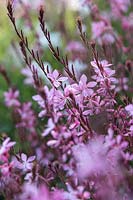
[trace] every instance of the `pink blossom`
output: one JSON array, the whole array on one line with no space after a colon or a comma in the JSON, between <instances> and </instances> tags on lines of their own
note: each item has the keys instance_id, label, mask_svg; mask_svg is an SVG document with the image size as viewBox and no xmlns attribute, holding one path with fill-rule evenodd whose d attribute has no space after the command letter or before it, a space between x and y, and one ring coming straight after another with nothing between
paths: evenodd
<instances>
[{"instance_id":1,"label":"pink blossom","mask_svg":"<svg viewBox=\"0 0 133 200\"><path fill-rule=\"evenodd\" d=\"M69 43L68 44L66 49L69 51L83 51L84 53L85 49L84 47L80 42L76 41L72 41Z\"/></svg>"},{"instance_id":2,"label":"pink blossom","mask_svg":"<svg viewBox=\"0 0 133 200\"><path fill-rule=\"evenodd\" d=\"M65 92L64 90L64 94L60 91L56 91L55 89L54 93L53 100L55 108L60 109L60 110L64 109L65 103L66 105L67 96L65 96Z\"/></svg>"},{"instance_id":3,"label":"pink blossom","mask_svg":"<svg viewBox=\"0 0 133 200\"><path fill-rule=\"evenodd\" d=\"M29 85L33 85L34 83L33 75L31 71L27 66L25 69L24 67L21 71L21 72L25 77L26 75L26 77L24 81L25 84Z\"/></svg>"},{"instance_id":4,"label":"pink blossom","mask_svg":"<svg viewBox=\"0 0 133 200\"><path fill-rule=\"evenodd\" d=\"M78 146L73 147L73 152L75 157L77 161L77 172L80 178L82 178L82 179L93 174L98 173L103 173L105 172L107 167L106 157L107 149L104 147L103 142L103 141L100 137L98 140L98 138L95 140L90 141L90 143L86 145L82 144L76 145ZM97 166L96 164L97 162Z\"/></svg>"},{"instance_id":5,"label":"pink blossom","mask_svg":"<svg viewBox=\"0 0 133 200\"><path fill-rule=\"evenodd\" d=\"M92 78L98 82L100 82L100 86L99 93L103 93L105 95L110 88L111 90L115 88L114 82L115 84L116 80L114 77L113 77L115 73L115 70L113 70L110 68L109 67L113 65L111 64L109 64L108 61L104 60L103 59L100 63L100 61L98 61L98 64L95 60L91 62L91 64L93 67L96 74L97 75L93 75Z\"/></svg>"},{"instance_id":6,"label":"pink blossom","mask_svg":"<svg viewBox=\"0 0 133 200\"><path fill-rule=\"evenodd\" d=\"M65 77L61 77L57 70L55 70L51 73L48 73L47 77L48 75L48 77L56 88L58 88L61 84L63 82L67 80L69 78Z\"/></svg>"},{"instance_id":7,"label":"pink blossom","mask_svg":"<svg viewBox=\"0 0 133 200\"><path fill-rule=\"evenodd\" d=\"M89 96L89 95L93 94L93 89L90 88L94 88L96 86L96 82L92 81L93 82L88 82L87 84L87 79L86 75L83 74L80 78L79 84L74 84L73 87L75 90L75 94L80 94L81 93L83 97Z\"/></svg>"},{"instance_id":8,"label":"pink blossom","mask_svg":"<svg viewBox=\"0 0 133 200\"><path fill-rule=\"evenodd\" d=\"M29 196L31 200L39 200L37 199L44 200L51 200L50 197L49 193L46 187L45 186L38 189L35 184L25 184L23 188L23 192L20 196L20 200L24 199L27 200L29 199Z\"/></svg>"},{"instance_id":9,"label":"pink blossom","mask_svg":"<svg viewBox=\"0 0 133 200\"><path fill-rule=\"evenodd\" d=\"M54 192L49 192L46 186L45 185L41 185L38 189L37 186L34 184L25 184L24 186L22 195L20 196L20 200L23 199L28 200L30 196L30 199L33 200L39 200L37 199L44 200L65 200L63 196L63 193L61 191L57 190L53 191Z\"/></svg>"},{"instance_id":10,"label":"pink blossom","mask_svg":"<svg viewBox=\"0 0 133 200\"><path fill-rule=\"evenodd\" d=\"M128 90L128 79L126 77L122 77L118 79L113 80L115 81L114 82L116 86L115 91L118 92L122 90Z\"/></svg>"},{"instance_id":11,"label":"pink blossom","mask_svg":"<svg viewBox=\"0 0 133 200\"><path fill-rule=\"evenodd\" d=\"M105 145L108 147L110 147L114 145L115 143L114 135L114 131L111 129L113 128L109 128L108 130L108 134L105 138Z\"/></svg>"},{"instance_id":12,"label":"pink blossom","mask_svg":"<svg viewBox=\"0 0 133 200\"><path fill-rule=\"evenodd\" d=\"M129 114L131 116L133 116L133 104L130 104L126 106L125 109Z\"/></svg>"},{"instance_id":13,"label":"pink blossom","mask_svg":"<svg viewBox=\"0 0 133 200\"><path fill-rule=\"evenodd\" d=\"M51 106L53 102L54 90L55 92L54 88L53 88L49 90L50 89L46 86L44 86L43 91L45 95L45 99L43 99L43 97L39 95L35 95L32 97L34 101L36 101L39 105L41 107L41 111L38 116L40 117L44 117L47 112L46 101L47 103L48 109L50 105Z\"/></svg>"},{"instance_id":14,"label":"pink blossom","mask_svg":"<svg viewBox=\"0 0 133 200\"><path fill-rule=\"evenodd\" d=\"M127 1L123 0L110 0L111 7L113 12L115 15L115 16L120 18L121 17L123 12L125 12L123 13L127 12L130 5L130 0L125 0Z\"/></svg>"},{"instance_id":15,"label":"pink blossom","mask_svg":"<svg viewBox=\"0 0 133 200\"><path fill-rule=\"evenodd\" d=\"M84 187L85 186L79 185L75 188L77 189L71 187L68 182L67 185L67 190L69 191L64 192L65 200L71 200L71 199L75 200L79 199L80 196L80 199L87 200L91 198L91 196L90 192L86 191Z\"/></svg>"},{"instance_id":16,"label":"pink blossom","mask_svg":"<svg viewBox=\"0 0 133 200\"><path fill-rule=\"evenodd\" d=\"M77 161L77 171L79 178L84 179L85 177L94 176L99 176L103 175L109 177L112 173L113 177L115 174L122 176L122 174L120 170L120 166L119 159L122 157L120 148L117 146L114 148L110 150L109 149L104 141L102 137L100 137L90 141L87 145L82 144L76 145L78 146L73 147L73 152L75 157Z\"/></svg>"},{"instance_id":17,"label":"pink blossom","mask_svg":"<svg viewBox=\"0 0 133 200\"><path fill-rule=\"evenodd\" d=\"M0 169L3 176L10 176L11 171L14 166L14 162L10 162L12 163L7 164L9 163L6 163L0 166Z\"/></svg>"},{"instance_id":18,"label":"pink blossom","mask_svg":"<svg viewBox=\"0 0 133 200\"><path fill-rule=\"evenodd\" d=\"M91 62L91 64L94 68L95 73L101 77L104 77L102 76L106 77L110 77L114 75L115 74L115 70L113 70L110 68L109 67L113 65L111 64L109 64L108 61L105 60L99 61L98 60L99 66L98 65L96 61L95 60ZM100 78L98 79L98 78L97 76L97 80L99 80L100 80ZM100 66L100 68L98 67Z\"/></svg>"},{"instance_id":19,"label":"pink blossom","mask_svg":"<svg viewBox=\"0 0 133 200\"><path fill-rule=\"evenodd\" d=\"M34 161L36 157L34 156L32 156L28 158L26 154L22 153L20 159L21 160L17 162L17 166L18 168L23 170L24 172L32 169L33 165L33 161Z\"/></svg>"},{"instance_id":20,"label":"pink blossom","mask_svg":"<svg viewBox=\"0 0 133 200\"><path fill-rule=\"evenodd\" d=\"M48 146L58 146L59 142L58 140L49 140L47 143Z\"/></svg>"},{"instance_id":21,"label":"pink blossom","mask_svg":"<svg viewBox=\"0 0 133 200\"><path fill-rule=\"evenodd\" d=\"M34 128L36 119L34 113L34 112L31 107L32 103L31 105L31 102L26 102L28 103L23 103L21 107L17 109L18 113L20 117L20 121L17 125L17 127L23 127L28 128L32 130Z\"/></svg>"},{"instance_id":22,"label":"pink blossom","mask_svg":"<svg viewBox=\"0 0 133 200\"><path fill-rule=\"evenodd\" d=\"M122 17L122 26L124 30L132 30L133 26L133 13L129 13L131 14L128 16L126 16Z\"/></svg>"},{"instance_id":23,"label":"pink blossom","mask_svg":"<svg viewBox=\"0 0 133 200\"><path fill-rule=\"evenodd\" d=\"M33 98L33 100L37 102L41 108L42 109L38 115L40 117L44 117L47 112L45 105L45 102L43 98L39 95L35 95L31 98Z\"/></svg>"},{"instance_id":24,"label":"pink blossom","mask_svg":"<svg viewBox=\"0 0 133 200\"><path fill-rule=\"evenodd\" d=\"M112 28L112 27L107 24L106 25L104 21L100 21L98 22L93 22L92 25L92 39L97 40L99 44L106 44L110 43L110 44L114 43L115 39L113 35Z\"/></svg>"},{"instance_id":25,"label":"pink blossom","mask_svg":"<svg viewBox=\"0 0 133 200\"><path fill-rule=\"evenodd\" d=\"M97 114L101 112L105 105L105 101L100 98L102 97L98 96L94 96L96 95L92 96L89 98L89 99L87 104L84 108L83 114L86 115L90 114L91 115Z\"/></svg>"},{"instance_id":26,"label":"pink blossom","mask_svg":"<svg viewBox=\"0 0 133 200\"><path fill-rule=\"evenodd\" d=\"M18 99L19 95L19 91L18 90L14 90L11 88L10 87L9 91L4 93L5 101L6 106L9 107L19 107L20 105L20 103Z\"/></svg>"},{"instance_id":27,"label":"pink blossom","mask_svg":"<svg viewBox=\"0 0 133 200\"><path fill-rule=\"evenodd\" d=\"M10 141L10 138L9 137L5 139L0 147L0 160L4 154L8 153L8 151L17 143L15 142Z\"/></svg>"},{"instance_id":28,"label":"pink blossom","mask_svg":"<svg viewBox=\"0 0 133 200\"><path fill-rule=\"evenodd\" d=\"M47 126L47 129L46 127L42 134L42 136L46 136L54 129L55 125L53 122L54 121L50 118L49 118Z\"/></svg>"},{"instance_id":29,"label":"pink blossom","mask_svg":"<svg viewBox=\"0 0 133 200\"><path fill-rule=\"evenodd\" d=\"M87 54L85 47L82 45L83 44L77 41L72 41L68 43L66 50L70 53L72 54L72 60L81 59L79 60L84 60L86 56L86 52Z\"/></svg>"}]
</instances>

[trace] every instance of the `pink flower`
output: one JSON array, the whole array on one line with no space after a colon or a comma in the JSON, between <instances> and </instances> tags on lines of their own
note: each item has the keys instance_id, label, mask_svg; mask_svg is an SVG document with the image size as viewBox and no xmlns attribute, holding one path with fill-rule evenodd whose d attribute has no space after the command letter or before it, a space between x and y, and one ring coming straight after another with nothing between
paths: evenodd
<instances>
[{"instance_id":1,"label":"pink flower","mask_svg":"<svg viewBox=\"0 0 133 200\"><path fill-rule=\"evenodd\" d=\"M24 67L21 71L21 72L25 77L26 75L26 77L24 81L25 84L29 85L33 85L34 83L33 75L31 71L27 66L25 69Z\"/></svg>"},{"instance_id":2,"label":"pink flower","mask_svg":"<svg viewBox=\"0 0 133 200\"><path fill-rule=\"evenodd\" d=\"M52 73L48 73L47 77L48 75L48 77L56 88L58 88L61 84L63 82L67 80L69 78L65 77L61 77L58 71L56 70L55 69Z\"/></svg>"},{"instance_id":3,"label":"pink flower","mask_svg":"<svg viewBox=\"0 0 133 200\"><path fill-rule=\"evenodd\" d=\"M93 89L90 89L95 87L97 83L93 81L94 82L91 82L87 83L87 79L86 75L83 74L80 78L79 84L73 84L73 86L72 86L75 90L75 94L82 94L83 97L86 97L91 95L92 93L93 95Z\"/></svg>"},{"instance_id":4,"label":"pink flower","mask_svg":"<svg viewBox=\"0 0 133 200\"><path fill-rule=\"evenodd\" d=\"M31 0L22 0L22 3L26 6L28 6L26 7L32 9L36 9L39 8L42 4L43 6L44 1L43 0L39 0L35 1L32 3L31 4ZM19 2L20 1L14 0L14 3L17 5ZM20 5L21 5L21 4L20 3Z\"/></svg>"},{"instance_id":5,"label":"pink flower","mask_svg":"<svg viewBox=\"0 0 133 200\"><path fill-rule=\"evenodd\" d=\"M77 161L77 172L79 177L83 179L88 176L90 176L94 174L97 174L104 173L107 167L107 163L106 158L107 149L104 145L103 143L103 139L101 138L96 138L98 139L91 140L88 145L82 144L78 144L78 145L73 147L74 158L75 157Z\"/></svg>"},{"instance_id":6,"label":"pink flower","mask_svg":"<svg viewBox=\"0 0 133 200\"><path fill-rule=\"evenodd\" d=\"M55 125L53 122L54 121L50 118L49 118L47 126L47 128L43 131L42 136L46 137L44 136L46 136L54 129Z\"/></svg>"},{"instance_id":7,"label":"pink flower","mask_svg":"<svg viewBox=\"0 0 133 200\"><path fill-rule=\"evenodd\" d=\"M69 43L68 44L66 49L71 52L72 51L83 51L84 52L85 51L86 53L85 48L80 42L76 41L72 41Z\"/></svg>"},{"instance_id":8,"label":"pink flower","mask_svg":"<svg viewBox=\"0 0 133 200\"><path fill-rule=\"evenodd\" d=\"M34 113L34 112L31 107L32 103L31 105L31 102L26 102L28 103L23 103L21 107L17 109L18 112L20 116L20 121L17 125L17 127L22 127L29 128L31 130L34 128L36 120Z\"/></svg>"},{"instance_id":9,"label":"pink flower","mask_svg":"<svg viewBox=\"0 0 133 200\"><path fill-rule=\"evenodd\" d=\"M28 200L30 196L30 200L39 200L37 199L44 200L51 200L50 197L49 193L46 187L44 186L40 187L42 188L37 188L35 184L25 184L23 188L23 192L20 196L20 199L23 199Z\"/></svg>"},{"instance_id":10,"label":"pink flower","mask_svg":"<svg viewBox=\"0 0 133 200\"><path fill-rule=\"evenodd\" d=\"M71 185L70 186L68 182L67 185L67 190L68 191L64 192L65 200L78 200L76 199L80 200L79 199L80 196L80 199L87 200L91 198L91 196L90 192L86 191L84 186L80 185L76 185L78 186L76 188L72 188Z\"/></svg>"},{"instance_id":11,"label":"pink flower","mask_svg":"<svg viewBox=\"0 0 133 200\"><path fill-rule=\"evenodd\" d=\"M9 137L7 138L6 138L0 147L0 156L1 156L9 151L16 143L17 142L11 142Z\"/></svg>"},{"instance_id":12,"label":"pink flower","mask_svg":"<svg viewBox=\"0 0 133 200\"><path fill-rule=\"evenodd\" d=\"M133 25L133 13L129 13L131 14L128 16L124 16L122 19L122 26L125 31L126 29L126 31L131 29L132 31Z\"/></svg>"},{"instance_id":13,"label":"pink flower","mask_svg":"<svg viewBox=\"0 0 133 200\"><path fill-rule=\"evenodd\" d=\"M36 157L34 156L32 156L28 158L26 154L22 153L20 159L21 160L17 162L17 166L18 168L23 170L24 172L32 169L33 165L33 161L34 161Z\"/></svg>"},{"instance_id":14,"label":"pink flower","mask_svg":"<svg viewBox=\"0 0 133 200\"><path fill-rule=\"evenodd\" d=\"M101 80L102 77L110 77L114 75L115 74L115 70L113 70L110 68L109 67L113 65L111 64L109 64L108 61L105 60L99 61L98 60L99 66L98 65L96 61L94 60L95 61L91 61L91 64L94 68L95 73L99 76L101 77L97 77L97 81ZM100 68L98 67L100 66Z\"/></svg>"},{"instance_id":15,"label":"pink flower","mask_svg":"<svg viewBox=\"0 0 133 200\"><path fill-rule=\"evenodd\" d=\"M110 147L114 145L116 141L115 142L114 136L114 132L111 127L110 129L109 127L108 132L108 134L105 138L105 145L108 147Z\"/></svg>"},{"instance_id":16,"label":"pink flower","mask_svg":"<svg viewBox=\"0 0 133 200\"><path fill-rule=\"evenodd\" d=\"M38 116L40 117L44 117L47 112L46 101L47 103L48 108L51 107L52 103L53 105L53 99L55 88L53 88L49 90L50 89L46 86L44 86L43 91L44 89L43 93L44 91L45 96L44 100L43 97L39 95L35 95L32 97L34 101L36 101L39 105L41 107L41 111Z\"/></svg>"},{"instance_id":17,"label":"pink flower","mask_svg":"<svg viewBox=\"0 0 133 200\"><path fill-rule=\"evenodd\" d=\"M130 104L126 106L125 109L129 114L131 116L133 116L133 104Z\"/></svg>"},{"instance_id":18,"label":"pink flower","mask_svg":"<svg viewBox=\"0 0 133 200\"><path fill-rule=\"evenodd\" d=\"M116 79L113 77L115 73L115 70L113 70L110 68L109 67L113 65L111 64L109 64L108 61L104 60L103 59L100 63L100 61L98 61L98 64L95 60L91 62L91 64L94 68L95 74L97 75L93 75L92 78L101 84L100 85L99 93L106 95L107 94L109 90L113 90L115 87Z\"/></svg>"},{"instance_id":19,"label":"pink flower","mask_svg":"<svg viewBox=\"0 0 133 200\"><path fill-rule=\"evenodd\" d=\"M120 18L121 17L123 12L125 12L123 13L127 12L130 5L130 0L125 0L127 1L123 0L110 0L111 7L113 12L114 15L115 13L115 16Z\"/></svg>"},{"instance_id":20,"label":"pink flower","mask_svg":"<svg viewBox=\"0 0 133 200\"><path fill-rule=\"evenodd\" d=\"M98 22L93 22L92 25L92 39L96 40L97 38L97 40L100 45L104 43L106 44L111 43L111 44L114 43L115 39L112 33L112 27L107 24L106 25L104 21L100 21Z\"/></svg>"},{"instance_id":21,"label":"pink flower","mask_svg":"<svg viewBox=\"0 0 133 200\"><path fill-rule=\"evenodd\" d=\"M115 91L118 92L124 90L128 90L128 78L124 77L122 77L120 78L115 80L114 82L116 86Z\"/></svg>"},{"instance_id":22,"label":"pink flower","mask_svg":"<svg viewBox=\"0 0 133 200\"><path fill-rule=\"evenodd\" d=\"M5 101L6 106L9 107L19 107L20 105L20 103L18 99L19 95L19 91L18 90L14 90L11 88L10 87L9 91L4 93Z\"/></svg>"},{"instance_id":23,"label":"pink flower","mask_svg":"<svg viewBox=\"0 0 133 200\"><path fill-rule=\"evenodd\" d=\"M21 196L20 194L20 199L23 199L28 200L30 196L30 200L39 200L37 199L42 200L65 200L63 196L63 192L59 190L55 190L51 192L48 189L45 185L42 185L38 187L34 184L25 184L23 188L23 192Z\"/></svg>"},{"instance_id":24,"label":"pink flower","mask_svg":"<svg viewBox=\"0 0 133 200\"><path fill-rule=\"evenodd\" d=\"M72 41L68 43L66 50L70 53L72 54L72 60L77 60L75 59L84 60L86 57L86 52L87 54L85 47L82 45L83 44L77 41Z\"/></svg>"},{"instance_id":25,"label":"pink flower","mask_svg":"<svg viewBox=\"0 0 133 200\"><path fill-rule=\"evenodd\" d=\"M64 94L60 91L58 90L57 92L55 89L54 94L53 100L55 108L63 110L61 109L64 109L65 103L66 105L67 96L65 96L65 94ZM63 92L65 93L65 91Z\"/></svg>"},{"instance_id":26,"label":"pink flower","mask_svg":"<svg viewBox=\"0 0 133 200\"><path fill-rule=\"evenodd\" d=\"M95 96L93 97L92 95L91 99L90 97L85 110L83 113L85 115L92 114L96 114L100 113L105 104L104 100L103 99L102 101L100 96Z\"/></svg>"},{"instance_id":27,"label":"pink flower","mask_svg":"<svg viewBox=\"0 0 133 200\"><path fill-rule=\"evenodd\" d=\"M13 167L14 166L14 162L10 162L12 163L7 164L9 163L6 163L0 166L0 169L3 176L10 176L11 170Z\"/></svg>"},{"instance_id":28,"label":"pink flower","mask_svg":"<svg viewBox=\"0 0 133 200\"><path fill-rule=\"evenodd\" d=\"M44 99L39 95L35 95L31 98L38 103L40 107L44 108L45 106Z\"/></svg>"}]
</instances>

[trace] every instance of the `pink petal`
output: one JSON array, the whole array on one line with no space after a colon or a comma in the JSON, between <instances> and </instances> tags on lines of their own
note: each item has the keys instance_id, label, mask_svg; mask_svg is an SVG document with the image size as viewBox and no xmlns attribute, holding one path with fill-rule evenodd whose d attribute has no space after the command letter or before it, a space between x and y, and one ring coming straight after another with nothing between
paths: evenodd
<instances>
[{"instance_id":1,"label":"pink petal","mask_svg":"<svg viewBox=\"0 0 133 200\"><path fill-rule=\"evenodd\" d=\"M47 142L48 147L49 146L52 146L56 144L57 144L57 140L51 140Z\"/></svg>"},{"instance_id":2,"label":"pink petal","mask_svg":"<svg viewBox=\"0 0 133 200\"><path fill-rule=\"evenodd\" d=\"M61 85L58 81L54 81L53 83L56 88L57 88Z\"/></svg>"},{"instance_id":3,"label":"pink petal","mask_svg":"<svg viewBox=\"0 0 133 200\"><path fill-rule=\"evenodd\" d=\"M122 136L120 135L119 134L116 138L117 144L121 144L120 143L122 139Z\"/></svg>"},{"instance_id":4,"label":"pink petal","mask_svg":"<svg viewBox=\"0 0 133 200\"><path fill-rule=\"evenodd\" d=\"M90 82L86 85L89 87L94 87L98 84L96 82L92 81L93 82Z\"/></svg>"},{"instance_id":5,"label":"pink petal","mask_svg":"<svg viewBox=\"0 0 133 200\"><path fill-rule=\"evenodd\" d=\"M23 160L24 162L27 161L27 155L23 153L21 155L22 162Z\"/></svg>"},{"instance_id":6,"label":"pink petal","mask_svg":"<svg viewBox=\"0 0 133 200\"><path fill-rule=\"evenodd\" d=\"M10 140L9 136L8 139L7 137L3 143L3 146L6 146Z\"/></svg>"},{"instance_id":7,"label":"pink petal","mask_svg":"<svg viewBox=\"0 0 133 200\"><path fill-rule=\"evenodd\" d=\"M47 130L46 128L42 134L42 136L46 137L50 132L51 130L51 128L47 128Z\"/></svg>"},{"instance_id":8,"label":"pink petal","mask_svg":"<svg viewBox=\"0 0 133 200\"><path fill-rule=\"evenodd\" d=\"M40 95L34 95L32 98L33 100L38 101L42 101L42 99Z\"/></svg>"},{"instance_id":9,"label":"pink petal","mask_svg":"<svg viewBox=\"0 0 133 200\"><path fill-rule=\"evenodd\" d=\"M60 73L56 70L53 71L53 76L55 79L58 78L59 74Z\"/></svg>"},{"instance_id":10,"label":"pink petal","mask_svg":"<svg viewBox=\"0 0 133 200\"><path fill-rule=\"evenodd\" d=\"M19 95L19 91L17 89L14 93L14 97L17 98Z\"/></svg>"},{"instance_id":11,"label":"pink petal","mask_svg":"<svg viewBox=\"0 0 133 200\"><path fill-rule=\"evenodd\" d=\"M44 116L46 114L46 110L42 110L38 115L39 118L40 116L40 118Z\"/></svg>"},{"instance_id":12,"label":"pink petal","mask_svg":"<svg viewBox=\"0 0 133 200\"><path fill-rule=\"evenodd\" d=\"M96 61L91 61L91 65L96 68L98 68L97 63L96 65Z\"/></svg>"},{"instance_id":13,"label":"pink petal","mask_svg":"<svg viewBox=\"0 0 133 200\"><path fill-rule=\"evenodd\" d=\"M80 79L80 81L82 81L85 85L87 81L87 78L85 74L83 74Z\"/></svg>"},{"instance_id":14,"label":"pink petal","mask_svg":"<svg viewBox=\"0 0 133 200\"><path fill-rule=\"evenodd\" d=\"M59 80L57 81L61 81L62 82L68 80L68 77L61 77L57 79Z\"/></svg>"},{"instance_id":15,"label":"pink petal","mask_svg":"<svg viewBox=\"0 0 133 200\"><path fill-rule=\"evenodd\" d=\"M91 113L91 111L89 110L87 110L83 112L83 115L87 115Z\"/></svg>"},{"instance_id":16,"label":"pink petal","mask_svg":"<svg viewBox=\"0 0 133 200\"><path fill-rule=\"evenodd\" d=\"M11 142L6 146L9 148L15 145L17 143L15 142Z\"/></svg>"},{"instance_id":17,"label":"pink petal","mask_svg":"<svg viewBox=\"0 0 133 200\"><path fill-rule=\"evenodd\" d=\"M126 111L129 111L129 113L132 109L133 111L133 104L130 104L125 107Z\"/></svg>"},{"instance_id":18,"label":"pink petal","mask_svg":"<svg viewBox=\"0 0 133 200\"><path fill-rule=\"evenodd\" d=\"M27 161L30 162L34 161L36 157L37 156L32 156L30 157L29 157Z\"/></svg>"}]
</instances>

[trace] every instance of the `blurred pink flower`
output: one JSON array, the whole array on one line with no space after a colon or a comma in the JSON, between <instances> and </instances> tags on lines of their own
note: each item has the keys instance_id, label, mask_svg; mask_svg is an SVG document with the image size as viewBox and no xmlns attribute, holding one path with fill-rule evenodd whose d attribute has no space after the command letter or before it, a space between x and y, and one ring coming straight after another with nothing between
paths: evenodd
<instances>
[{"instance_id":1,"label":"blurred pink flower","mask_svg":"<svg viewBox=\"0 0 133 200\"><path fill-rule=\"evenodd\" d=\"M18 99L19 95L19 91L18 90L14 90L11 88L7 91L9 92L5 92L4 95L5 99L5 103L7 107L19 107L20 105L20 103Z\"/></svg>"},{"instance_id":2,"label":"blurred pink flower","mask_svg":"<svg viewBox=\"0 0 133 200\"><path fill-rule=\"evenodd\" d=\"M113 14L115 14L115 16L120 18L123 14L124 13L126 13L127 12L131 2L129 1L131 0L110 0L110 4L112 9Z\"/></svg>"},{"instance_id":3,"label":"blurred pink flower","mask_svg":"<svg viewBox=\"0 0 133 200\"><path fill-rule=\"evenodd\" d=\"M101 21L97 22L93 22L92 25L92 39L97 40L100 45L102 44L106 44L110 43L111 44L115 42L115 39L113 34L112 27L110 25L106 24L105 23L104 21Z\"/></svg>"},{"instance_id":4,"label":"blurred pink flower","mask_svg":"<svg viewBox=\"0 0 133 200\"><path fill-rule=\"evenodd\" d=\"M104 145L103 142L104 142L102 138L96 138L98 139L91 140L88 145L83 144L79 144L73 147L74 158L75 157L77 161L77 170L78 176L82 179L83 179L89 176L97 174L103 174L106 172L107 166L106 153L107 155L107 149Z\"/></svg>"},{"instance_id":5,"label":"blurred pink flower","mask_svg":"<svg viewBox=\"0 0 133 200\"><path fill-rule=\"evenodd\" d=\"M125 109L129 114L129 115L133 116L133 104L130 104L126 106Z\"/></svg>"},{"instance_id":6,"label":"blurred pink flower","mask_svg":"<svg viewBox=\"0 0 133 200\"><path fill-rule=\"evenodd\" d=\"M8 153L8 151L17 143L15 142L10 141L10 138L9 137L5 139L0 147L0 158L1 160L1 156L7 153Z\"/></svg>"},{"instance_id":7,"label":"blurred pink flower","mask_svg":"<svg viewBox=\"0 0 133 200\"><path fill-rule=\"evenodd\" d=\"M93 75L92 78L96 80L98 82L102 81L106 78L109 78L111 81L115 82L116 78L115 80L112 76L115 74L115 70L113 70L109 67L113 65L111 64L109 64L108 61L104 60L100 61L98 61L99 65L99 67L96 61L94 60L95 61L91 61L91 65L92 65L96 74L97 75Z\"/></svg>"},{"instance_id":8,"label":"blurred pink flower","mask_svg":"<svg viewBox=\"0 0 133 200\"><path fill-rule=\"evenodd\" d=\"M0 170L2 175L5 176L10 176L11 171L14 166L14 162L10 162L12 163L6 163L2 165L0 165Z\"/></svg>"},{"instance_id":9,"label":"blurred pink flower","mask_svg":"<svg viewBox=\"0 0 133 200\"><path fill-rule=\"evenodd\" d=\"M20 195L20 200L28 200L30 197L30 200L65 200L63 196L63 192L58 190L52 191L54 192L49 192L48 188L44 185L42 185L39 187L38 187L34 184L25 184L24 186L22 195Z\"/></svg>"},{"instance_id":10,"label":"blurred pink flower","mask_svg":"<svg viewBox=\"0 0 133 200\"><path fill-rule=\"evenodd\" d=\"M20 108L17 109L18 113L20 117L20 121L17 125L17 127L24 127L29 129L32 130L34 129L36 120L34 112L31 107L32 106L31 102L25 102L27 103L23 103Z\"/></svg>"},{"instance_id":11,"label":"blurred pink flower","mask_svg":"<svg viewBox=\"0 0 133 200\"><path fill-rule=\"evenodd\" d=\"M29 85L33 85L34 83L33 75L31 71L27 66L25 69L24 67L21 71L22 74L26 77L24 81L25 84Z\"/></svg>"},{"instance_id":12,"label":"blurred pink flower","mask_svg":"<svg viewBox=\"0 0 133 200\"><path fill-rule=\"evenodd\" d=\"M50 118L49 118L47 126L44 130L42 134L42 136L46 137L44 136L46 136L54 129L55 125L53 122L54 121Z\"/></svg>"},{"instance_id":13,"label":"blurred pink flower","mask_svg":"<svg viewBox=\"0 0 133 200\"><path fill-rule=\"evenodd\" d=\"M84 60L86 57L87 53L86 49L82 44L81 42L77 41L72 41L70 42L69 42L66 48L67 51L72 54L72 60L77 60L75 59Z\"/></svg>"}]
</instances>

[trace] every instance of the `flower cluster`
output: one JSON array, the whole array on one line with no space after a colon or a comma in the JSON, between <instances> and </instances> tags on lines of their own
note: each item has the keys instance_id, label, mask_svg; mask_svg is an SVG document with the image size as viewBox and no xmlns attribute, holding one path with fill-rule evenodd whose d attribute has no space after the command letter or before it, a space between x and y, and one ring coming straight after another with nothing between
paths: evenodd
<instances>
[{"instance_id":1,"label":"flower cluster","mask_svg":"<svg viewBox=\"0 0 133 200\"><path fill-rule=\"evenodd\" d=\"M55 48L52 43L49 32L45 24L43 7L40 8L39 17L40 26L52 53L56 60L64 67L61 73L56 69L50 69L46 67L38 51L30 48L27 37L17 27L13 11L12 2L8 0L8 15L12 23L19 38L21 50L26 64L28 68L28 74L23 69L23 74L28 75L30 78L25 82L32 83L34 90L34 94L31 98L31 102L23 102L20 96L19 90L10 85L9 90L4 93L5 103L6 107L11 111L13 120L15 124L16 134L13 141L8 137L3 136L0 146L0 193L4 199L21 200L23 199L28 200L96 200L131 200L133 196L133 188L132 184L133 174L133 106L130 93L131 89L130 82L131 62L128 57L123 62L109 57L110 50L107 45L120 47L120 42L116 36L110 23L103 19L102 15L93 1L86 1L83 3L90 7L92 18L92 39L97 41L100 49L103 48L102 55L98 52L94 41L88 42L87 35L83 30L81 20L78 20L78 28L83 44L72 40L68 45L66 49L72 57L69 60L68 56L62 56L59 47ZM74 64L70 65L71 61L81 60L89 66L84 73L77 76ZM127 11L129 4L121 3L119 7L121 14ZM47 80L46 85L39 75L37 68L41 69L43 74ZM90 61L86 60L88 50L91 51ZM121 48L121 54L126 57L125 52ZM37 64L32 65L32 58ZM116 1L110 1L112 5ZM115 40L119 45L115 46ZM97 12L93 14L94 8ZM115 51L120 53L120 49ZM123 69L119 70L120 66ZM37 106L37 109L32 109Z\"/></svg>"}]
</instances>

